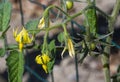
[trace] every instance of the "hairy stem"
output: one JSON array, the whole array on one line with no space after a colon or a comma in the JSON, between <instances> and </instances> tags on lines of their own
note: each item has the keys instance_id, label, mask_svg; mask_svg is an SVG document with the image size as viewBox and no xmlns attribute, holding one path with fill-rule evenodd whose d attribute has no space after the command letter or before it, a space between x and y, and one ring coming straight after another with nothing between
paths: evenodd
<instances>
[{"instance_id":1,"label":"hairy stem","mask_svg":"<svg viewBox=\"0 0 120 82\"><path fill-rule=\"evenodd\" d=\"M110 79L110 74L109 61L110 50L110 46L106 46L104 50L104 52L107 54L103 54L102 57L102 61L104 74L105 78L105 82L111 82ZM110 18L108 22L109 23L108 26L108 33L113 31L114 29L114 27L115 21L119 12L120 8L120 0L116 0L116 4L115 5L112 13ZM110 37L107 37L106 42L111 43L112 41L112 36L108 36Z\"/></svg>"}]
</instances>

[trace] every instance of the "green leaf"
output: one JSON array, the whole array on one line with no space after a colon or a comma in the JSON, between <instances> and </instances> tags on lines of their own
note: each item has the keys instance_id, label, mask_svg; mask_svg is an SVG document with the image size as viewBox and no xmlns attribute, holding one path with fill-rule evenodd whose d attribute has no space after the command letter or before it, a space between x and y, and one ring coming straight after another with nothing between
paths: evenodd
<instances>
[{"instance_id":1,"label":"green leaf","mask_svg":"<svg viewBox=\"0 0 120 82\"><path fill-rule=\"evenodd\" d=\"M0 55L2 58L5 54L5 48L0 48Z\"/></svg>"},{"instance_id":2,"label":"green leaf","mask_svg":"<svg viewBox=\"0 0 120 82\"><path fill-rule=\"evenodd\" d=\"M62 31L58 36L58 38L57 36L58 41L62 43L64 40L64 33Z\"/></svg>"},{"instance_id":3,"label":"green leaf","mask_svg":"<svg viewBox=\"0 0 120 82\"><path fill-rule=\"evenodd\" d=\"M14 44L9 44L7 47L7 49L18 49L18 45Z\"/></svg>"},{"instance_id":4,"label":"green leaf","mask_svg":"<svg viewBox=\"0 0 120 82\"><path fill-rule=\"evenodd\" d=\"M55 45L55 40L52 40L49 44L49 49L50 51L54 50L55 53L55 48L56 50Z\"/></svg>"},{"instance_id":5,"label":"green leaf","mask_svg":"<svg viewBox=\"0 0 120 82\"><path fill-rule=\"evenodd\" d=\"M2 22L3 12L3 8L4 4L1 0L0 5L0 31L2 31Z\"/></svg>"},{"instance_id":6,"label":"green leaf","mask_svg":"<svg viewBox=\"0 0 120 82\"><path fill-rule=\"evenodd\" d=\"M51 73L52 72L55 61L55 59L51 60L48 64L47 62L48 72Z\"/></svg>"},{"instance_id":7,"label":"green leaf","mask_svg":"<svg viewBox=\"0 0 120 82\"><path fill-rule=\"evenodd\" d=\"M87 10L85 14L86 14L86 24L90 27L86 27L90 29L90 33L94 36L96 35L97 29L97 20L96 9L95 8L91 8ZM91 2L91 4L92 4L92 3Z\"/></svg>"},{"instance_id":8,"label":"green leaf","mask_svg":"<svg viewBox=\"0 0 120 82\"><path fill-rule=\"evenodd\" d=\"M11 51L10 54L6 60L7 60L8 72L9 82L22 82L22 78L24 69L24 58L22 57L24 57L22 53L15 50L13 51Z\"/></svg>"},{"instance_id":9,"label":"green leaf","mask_svg":"<svg viewBox=\"0 0 120 82\"><path fill-rule=\"evenodd\" d=\"M9 29L8 25L9 27L8 23L9 25L11 15L11 11L12 7L10 2L7 0L3 1L2 1L0 5L1 5L0 8L0 31L5 31L8 27Z\"/></svg>"},{"instance_id":10,"label":"green leaf","mask_svg":"<svg viewBox=\"0 0 120 82\"><path fill-rule=\"evenodd\" d=\"M31 20L28 22L27 23L25 26L25 27L27 30L31 30L31 32L36 34L37 33L40 31L36 32L35 30L37 30L38 22L39 24L39 19L34 19L36 20Z\"/></svg>"}]
</instances>

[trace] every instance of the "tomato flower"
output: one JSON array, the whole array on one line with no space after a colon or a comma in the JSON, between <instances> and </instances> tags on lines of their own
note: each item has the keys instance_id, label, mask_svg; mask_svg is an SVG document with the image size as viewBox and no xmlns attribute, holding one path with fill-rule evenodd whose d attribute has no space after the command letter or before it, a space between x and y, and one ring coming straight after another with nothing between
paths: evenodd
<instances>
[{"instance_id":1,"label":"tomato flower","mask_svg":"<svg viewBox=\"0 0 120 82\"><path fill-rule=\"evenodd\" d=\"M69 38L67 41L68 51L70 56L73 57L75 54L75 52L73 44L71 39Z\"/></svg>"},{"instance_id":2,"label":"tomato flower","mask_svg":"<svg viewBox=\"0 0 120 82\"><path fill-rule=\"evenodd\" d=\"M49 63L51 59L50 58L48 55L44 54L42 55L40 55L36 56L35 60L37 64L41 64L42 66L42 67L47 74L48 72L47 62L48 63Z\"/></svg>"},{"instance_id":3,"label":"tomato flower","mask_svg":"<svg viewBox=\"0 0 120 82\"><path fill-rule=\"evenodd\" d=\"M75 54L75 52L73 44L71 39L69 37L67 40L67 44L65 48L64 46L64 48L61 55L63 57L64 52L65 52L67 49L69 54L72 58Z\"/></svg>"},{"instance_id":4,"label":"tomato flower","mask_svg":"<svg viewBox=\"0 0 120 82\"><path fill-rule=\"evenodd\" d=\"M30 39L29 35L26 29L23 27L19 34L17 34L18 30L19 29L14 30L13 28L13 35L16 41L17 43L18 41L19 46L19 50L22 51L24 44L28 44L32 42L32 39Z\"/></svg>"},{"instance_id":5,"label":"tomato flower","mask_svg":"<svg viewBox=\"0 0 120 82\"><path fill-rule=\"evenodd\" d=\"M40 29L44 28L45 26L45 21L44 17L42 17L39 22L38 27Z\"/></svg>"}]
</instances>

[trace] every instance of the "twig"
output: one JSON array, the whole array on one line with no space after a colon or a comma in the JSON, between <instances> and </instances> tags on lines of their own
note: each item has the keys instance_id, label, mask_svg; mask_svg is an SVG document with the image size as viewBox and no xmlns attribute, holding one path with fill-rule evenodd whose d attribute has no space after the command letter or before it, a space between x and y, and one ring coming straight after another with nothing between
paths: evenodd
<instances>
[{"instance_id":1,"label":"twig","mask_svg":"<svg viewBox=\"0 0 120 82\"><path fill-rule=\"evenodd\" d=\"M22 7L22 2L23 1L19 0L19 4L21 17L21 23L24 27L24 15Z\"/></svg>"}]
</instances>

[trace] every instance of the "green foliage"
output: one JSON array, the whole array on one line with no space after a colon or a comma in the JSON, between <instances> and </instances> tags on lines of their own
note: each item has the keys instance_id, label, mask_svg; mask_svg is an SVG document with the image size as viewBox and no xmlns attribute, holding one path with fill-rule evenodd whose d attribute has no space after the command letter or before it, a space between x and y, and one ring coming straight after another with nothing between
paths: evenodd
<instances>
[{"instance_id":1,"label":"green foliage","mask_svg":"<svg viewBox=\"0 0 120 82\"><path fill-rule=\"evenodd\" d=\"M38 22L39 24L39 19L34 19L36 20L30 20L30 21L26 23L25 27L28 31L29 29L29 32L34 33L35 33L35 34L39 32L40 31L34 31L37 30Z\"/></svg>"},{"instance_id":2,"label":"green foliage","mask_svg":"<svg viewBox=\"0 0 120 82\"><path fill-rule=\"evenodd\" d=\"M50 73L52 72L55 61L55 59L51 60L47 65L49 74Z\"/></svg>"},{"instance_id":3,"label":"green foliage","mask_svg":"<svg viewBox=\"0 0 120 82\"><path fill-rule=\"evenodd\" d=\"M4 56L5 54L5 48L0 48L0 57Z\"/></svg>"},{"instance_id":4,"label":"green foliage","mask_svg":"<svg viewBox=\"0 0 120 82\"><path fill-rule=\"evenodd\" d=\"M14 50L10 52L10 54L6 60L7 60L8 72L9 82L22 82L22 77L24 69L24 57L22 53L23 52L19 52L15 50Z\"/></svg>"},{"instance_id":5,"label":"green foliage","mask_svg":"<svg viewBox=\"0 0 120 82\"><path fill-rule=\"evenodd\" d=\"M52 40L49 44L48 46L50 51L54 50L53 51L55 52L56 51L55 40Z\"/></svg>"},{"instance_id":6,"label":"green foliage","mask_svg":"<svg viewBox=\"0 0 120 82\"><path fill-rule=\"evenodd\" d=\"M60 34L59 32L58 38L57 36L58 41L62 43L64 40L64 33L62 31Z\"/></svg>"},{"instance_id":7,"label":"green foliage","mask_svg":"<svg viewBox=\"0 0 120 82\"><path fill-rule=\"evenodd\" d=\"M8 26L10 20L11 14L11 7L12 9L11 4L8 0L3 0L5 1L1 1L0 6L0 31L5 31L8 27Z\"/></svg>"},{"instance_id":8,"label":"green foliage","mask_svg":"<svg viewBox=\"0 0 120 82\"><path fill-rule=\"evenodd\" d=\"M85 11L86 21L86 25L87 23L88 27L85 28L88 28L90 29L90 33L94 36L96 35L97 29L97 17L95 8L89 8L91 9L87 9L86 13Z\"/></svg>"},{"instance_id":9,"label":"green foliage","mask_svg":"<svg viewBox=\"0 0 120 82\"><path fill-rule=\"evenodd\" d=\"M68 4L69 5L68 8L65 7L65 2L66 0L61 0L61 7L60 7L53 5L48 6L44 11L42 15L42 19L43 17L45 21L42 22L45 23L44 29L38 29L38 23L41 21L38 19L32 20L26 23L25 27L28 33L23 32L19 32L22 33L17 35L17 32L18 31L14 31L14 37L17 43L19 44L8 45L6 38L6 33L8 30L10 26L9 24L11 13L11 5L9 2L9 0L0 0L0 30L1 34L0 39L4 40L4 44L2 48L0 48L0 56L4 56L6 52L10 52L11 53L7 53L8 57L6 60L7 61L8 71L9 82L22 82L22 78L24 69L24 53L17 51L18 47L23 47L23 50L30 48L28 49L34 48L38 49L41 47L42 47L41 52L42 54L46 54L49 55L50 59L47 58L50 62L47 63L48 71L49 73L52 72L53 68L55 62L56 54L55 54L57 50L55 43L55 40L52 40L48 45L49 31L54 30L52 29L63 27L64 31L63 29L64 32L59 33L57 40L61 43L66 45L62 45L62 48L64 47L63 53L65 49L68 49L69 53L70 52L68 48L72 48L74 47L70 45L72 44L67 44L67 39L71 37L67 30L67 24L70 28L69 22L73 21L74 18L76 18L81 15L85 14L85 19L86 17L85 24L85 29L86 35L83 34L85 33L78 33L79 31L73 32L80 35L81 36L75 39L79 41L78 43L74 43L75 51L76 51L75 54L80 54L79 62L82 63L84 60L88 55L89 54L102 54L101 57L104 71L105 77L105 82L110 82L109 64L109 60L110 48L112 40L111 36L113 33L113 28L115 21L116 18L120 8L119 3L120 5L120 0L116 4L116 9L113 8L113 14L110 16L105 13L97 7L96 8L95 1L96 0L86 0L85 2L89 5L82 10L81 10L73 14L70 13L66 10L69 9L70 9L74 6L73 3L74 0L67 0L73 2ZM97 33L97 17L96 12L97 10L105 16L108 20L108 34L101 36L100 37ZM41 31L44 31L45 34L43 39L43 44L39 46L39 45L36 44L35 38L37 33ZM119 67L117 72L118 72L113 79L113 82L120 82L120 67ZM25 42L29 39L27 39L27 36L29 36L29 33L33 33L34 34L34 38L32 41L28 41L28 43ZM51 13L50 11L54 12L53 8L55 8L59 10L57 12L55 9L55 14L58 14L55 16L51 15ZM72 22L77 25L78 28L83 29L84 27L79 24L78 25L74 19L75 22ZM52 17L56 17L55 22L53 24L51 18ZM22 34L26 35L25 36L25 40L23 40L23 38ZM76 2L80 2L79 0L75 0ZM59 16L60 17L61 22L59 22ZM71 24L72 28L73 27L75 26ZM94 52L96 51L97 48L98 50L98 52ZM18 37L16 40L16 34ZM31 42L33 42L33 45L31 45ZM58 22L56 22L57 18L58 20ZM20 41L18 42L17 40L19 39ZM22 11L22 7L20 10ZM77 58L75 59L77 62ZM77 70L76 68L76 72L78 72ZM105 46L102 48L100 47ZM78 57L79 56L74 56L77 57ZM60 47L61 49L61 46L59 46ZM76 67L77 69L77 64ZM84 40L84 44L83 42Z\"/></svg>"}]
</instances>

